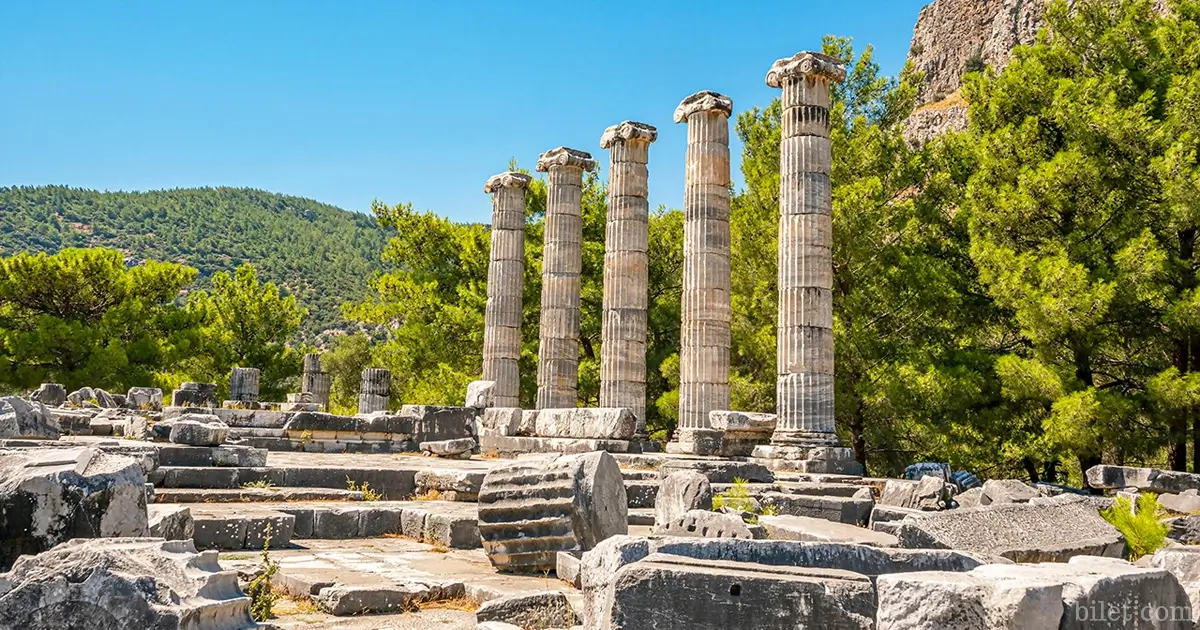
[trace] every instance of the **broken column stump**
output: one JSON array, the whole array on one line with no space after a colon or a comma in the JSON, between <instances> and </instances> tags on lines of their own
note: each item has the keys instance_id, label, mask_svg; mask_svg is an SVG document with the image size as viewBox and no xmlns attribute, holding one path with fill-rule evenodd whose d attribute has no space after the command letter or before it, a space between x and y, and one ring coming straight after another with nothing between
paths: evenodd
<instances>
[{"instance_id":1,"label":"broken column stump","mask_svg":"<svg viewBox=\"0 0 1200 630\"><path fill-rule=\"evenodd\" d=\"M606 538L627 533L627 500L620 470L615 459L605 451L560 456L548 463L537 461L521 461L491 470L485 477L479 494L478 525L484 549L493 565L503 571L538 573L555 570L558 551L587 551Z\"/></svg>"}]
</instances>

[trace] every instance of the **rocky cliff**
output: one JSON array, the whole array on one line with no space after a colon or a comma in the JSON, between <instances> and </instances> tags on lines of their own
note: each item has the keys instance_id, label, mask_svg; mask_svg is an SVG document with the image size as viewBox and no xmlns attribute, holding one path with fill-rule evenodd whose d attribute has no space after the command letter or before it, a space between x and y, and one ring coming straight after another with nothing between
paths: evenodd
<instances>
[{"instance_id":1,"label":"rocky cliff","mask_svg":"<svg viewBox=\"0 0 1200 630\"><path fill-rule=\"evenodd\" d=\"M909 119L905 134L910 141L919 143L946 132L965 129L967 122L967 103L957 94L965 73L988 67L1001 68L1008 63L1014 46L1035 42L1038 30L1044 25L1044 12L1049 0L936 0L921 10L915 29L909 56L916 69L924 73L917 109Z\"/></svg>"}]
</instances>

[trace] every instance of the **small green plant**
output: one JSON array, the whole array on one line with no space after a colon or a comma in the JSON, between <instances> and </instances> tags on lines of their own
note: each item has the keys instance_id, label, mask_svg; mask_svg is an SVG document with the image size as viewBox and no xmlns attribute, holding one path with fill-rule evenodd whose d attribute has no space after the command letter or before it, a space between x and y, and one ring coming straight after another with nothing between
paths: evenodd
<instances>
[{"instance_id":1,"label":"small green plant","mask_svg":"<svg viewBox=\"0 0 1200 630\"><path fill-rule=\"evenodd\" d=\"M363 496L363 501L380 501L384 498L383 493L369 487L369 483L365 481L357 484L347 475L347 490L361 492Z\"/></svg>"},{"instance_id":2,"label":"small green plant","mask_svg":"<svg viewBox=\"0 0 1200 630\"><path fill-rule=\"evenodd\" d=\"M255 621L262 622L272 618L274 602L279 598L272 588L271 579L280 567L269 555L269 548L272 530L271 526L268 522L263 548L261 554L261 564L258 576L251 580L246 590L247 595L251 598L251 611L252 617Z\"/></svg>"},{"instance_id":3,"label":"small green plant","mask_svg":"<svg viewBox=\"0 0 1200 630\"><path fill-rule=\"evenodd\" d=\"M305 450L307 445L312 442L314 438L313 434L311 430L306 430L301 433L299 440L301 450Z\"/></svg>"},{"instance_id":4,"label":"small green plant","mask_svg":"<svg viewBox=\"0 0 1200 630\"><path fill-rule=\"evenodd\" d=\"M1128 497L1118 497L1113 506L1100 512L1101 516L1110 523L1125 537L1128 547L1129 559L1133 561L1153 553L1166 545L1169 525L1159 520L1166 516L1166 512L1158 502L1156 494L1146 493L1138 497L1135 510L1133 504Z\"/></svg>"},{"instance_id":5,"label":"small green plant","mask_svg":"<svg viewBox=\"0 0 1200 630\"><path fill-rule=\"evenodd\" d=\"M922 43L917 42L912 44L910 48L910 56L917 56L922 55L925 49Z\"/></svg>"},{"instance_id":6,"label":"small green plant","mask_svg":"<svg viewBox=\"0 0 1200 630\"><path fill-rule=\"evenodd\" d=\"M984 71L986 66L980 55L975 55L967 60L965 63L965 73L976 73Z\"/></svg>"},{"instance_id":7,"label":"small green plant","mask_svg":"<svg viewBox=\"0 0 1200 630\"><path fill-rule=\"evenodd\" d=\"M780 510L778 506L772 505L767 505L762 507L761 515L770 516L776 516L780 515Z\"/></svg>"},{"instance_id":8,"label":"small green plant","mask_svg":"<svg viewBox=\"0 0 1200 630\"><path fill-rule=\"evenodd\" d=\"M713 497L713 508L715 512L724 508L728 508L743 512L756 513L760 509L756 501L750 496L749 482L741 478L735 478L733 484L726 492L720 493Z\"/></svg>"},{"instance_id":9,"label":"small green plant","mask_svg":"<svg viewBox=\"0 0 1200 630\"><path fill-rule=\"evenodd\" d=\"M260 488L264 489L273 487L273 482L269 479L264 478L258 480L242 483L240 487L245 489L249 488Z\"/></svg>"}]
</instances>

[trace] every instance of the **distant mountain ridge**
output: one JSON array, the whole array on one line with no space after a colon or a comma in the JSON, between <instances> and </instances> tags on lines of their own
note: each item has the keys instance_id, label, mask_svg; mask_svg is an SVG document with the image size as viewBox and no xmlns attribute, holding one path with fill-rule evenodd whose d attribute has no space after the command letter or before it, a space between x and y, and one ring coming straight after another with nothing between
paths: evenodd
<instances>
[{"instance_id":1,"label":"distant mountain ridge","mask_svg":"<svg viewBox=\"0 0 1200 630\"><path fill-rule=\"evenodd\" d=\"M389 236L371 217L307 199L246 188L205 188L134 192L104 192L60 186L0 187L0 256L24 251L53 253L67 247L107 247L122 250L131 264L150 259L186 264L200 270L199 286L205 287L214 273L233 270L244 262L253 263L261 279L273 281L297 298L310 312L303 324L302 338L315 342L321 332L346 328L340 313L341 303L364 296L369 278L380 266L380 255Z\"/></svg>"}]
</instances>

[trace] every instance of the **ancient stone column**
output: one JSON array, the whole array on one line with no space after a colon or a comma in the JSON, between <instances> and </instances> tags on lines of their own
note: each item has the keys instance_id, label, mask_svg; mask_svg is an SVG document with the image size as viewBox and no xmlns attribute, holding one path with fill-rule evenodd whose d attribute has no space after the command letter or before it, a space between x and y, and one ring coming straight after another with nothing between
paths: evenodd
<instances>
[{"instance_id":1,"label":"ancient stone column","mask_svg":"<svg viewBox=\"0 0 1200 630\"><path fill-rule=\"evenodd\" d=\"M778 238L778 278L779 304L777 343L777 425L771 441L773 445L807 447L836 444L834 409L834 354L832 289L832 222L830 116L830 84L844 80L846 70L836 59L817 53L802 52L793 57L776 61L765 78L770 87L782 88L782 131L780 169L780 218Z\"/></svg>"},{"instance_id":2,"label":"ancient stone column","mask_svg":"<svg viewBox=\"0 0 1200 630\"><path fill-rule=\"evenodd\" d=\"M730 188L729 117L732 111L732 99L714 92L703 91L684 99L675 112L674 121L688 124L688 140L684 210L684 273L682 298L680 400L677 440L684 452L698 452L692 446L697 430L708 430L710 411L728 409L730 403L729 376L731 336L730 327Z\"/></svg>"},{"instance_id":3,"label":"ancient stone column","mask_svg":"<svg viewBox=\"0 0 1200 630\"><path fill-rule=\"evenodd\" d=\"M605 129L600 141L601 147L611 150L603 277L603 308L599 403L601 408L630 408L637 419L637 434L645 434L646 378L646 352L648 321L648 148L657 138L657 128L643 123L626 121Z\"/></svg>"},{"instance_id":4,"label":"ancient stone column","mask_svg":"<svg viewBox=\"0 0 1200 630\"><path fill-rule=\"evenodd\" d=\"M531 180L530 176L515 172L505 172L489 178L483 190L493 195L493 209L485 318L482 380L495 381L493 400L496 407L519 407L519 363L522 336L521 331L523 307L525 200L525 192Z\"/></svg>"},{"instance_id":5,"label":"ancient stone column","mask_svg":"<svg viewBox=\"0 0 1200 630\"><path fill-rule=\"evenodd\" d=\"M260 370L256 368L233 367L231 372L230 381L230 397L232 401L243 402L257 402L259 398L259 388Z\"/></svg>"},{"instance_id":6,"label":"ancient stone column","mask_svg":"<svg viewBox=\"0 0 1200 630\"><path fill-rule=\"evenodd\" d=\"M361 415L381 411L389 410L391 377L390 370L374 368L363 369L360 390L358 411Z\"/></svg>"},{"instance_id":7,"label":"ancient stone column","mask_svg":"<svg viewBox=\"0 0 1200 630\"><path fill-rule=\"evenodd\" d=\"M544 240L540 328L537 409L574 408L577 404L582 248L582 174L595 168L596 163L588 153L560 146L541 155L536 166L537 172L548 172Z\"/></svg>"},{"instance_id":8,"label":"ancient stone column","mask_svg":"<svg viewBox=\"0 0 1200 630\"><path fill-rule=\"evenodd\" d=\"M311 353L305 355L304 359L301 386L301 393L307 393L312 395L312 402L321 404L328 410L331 377L323 372L319 353Z\"/></svg>"}]
</instances>

